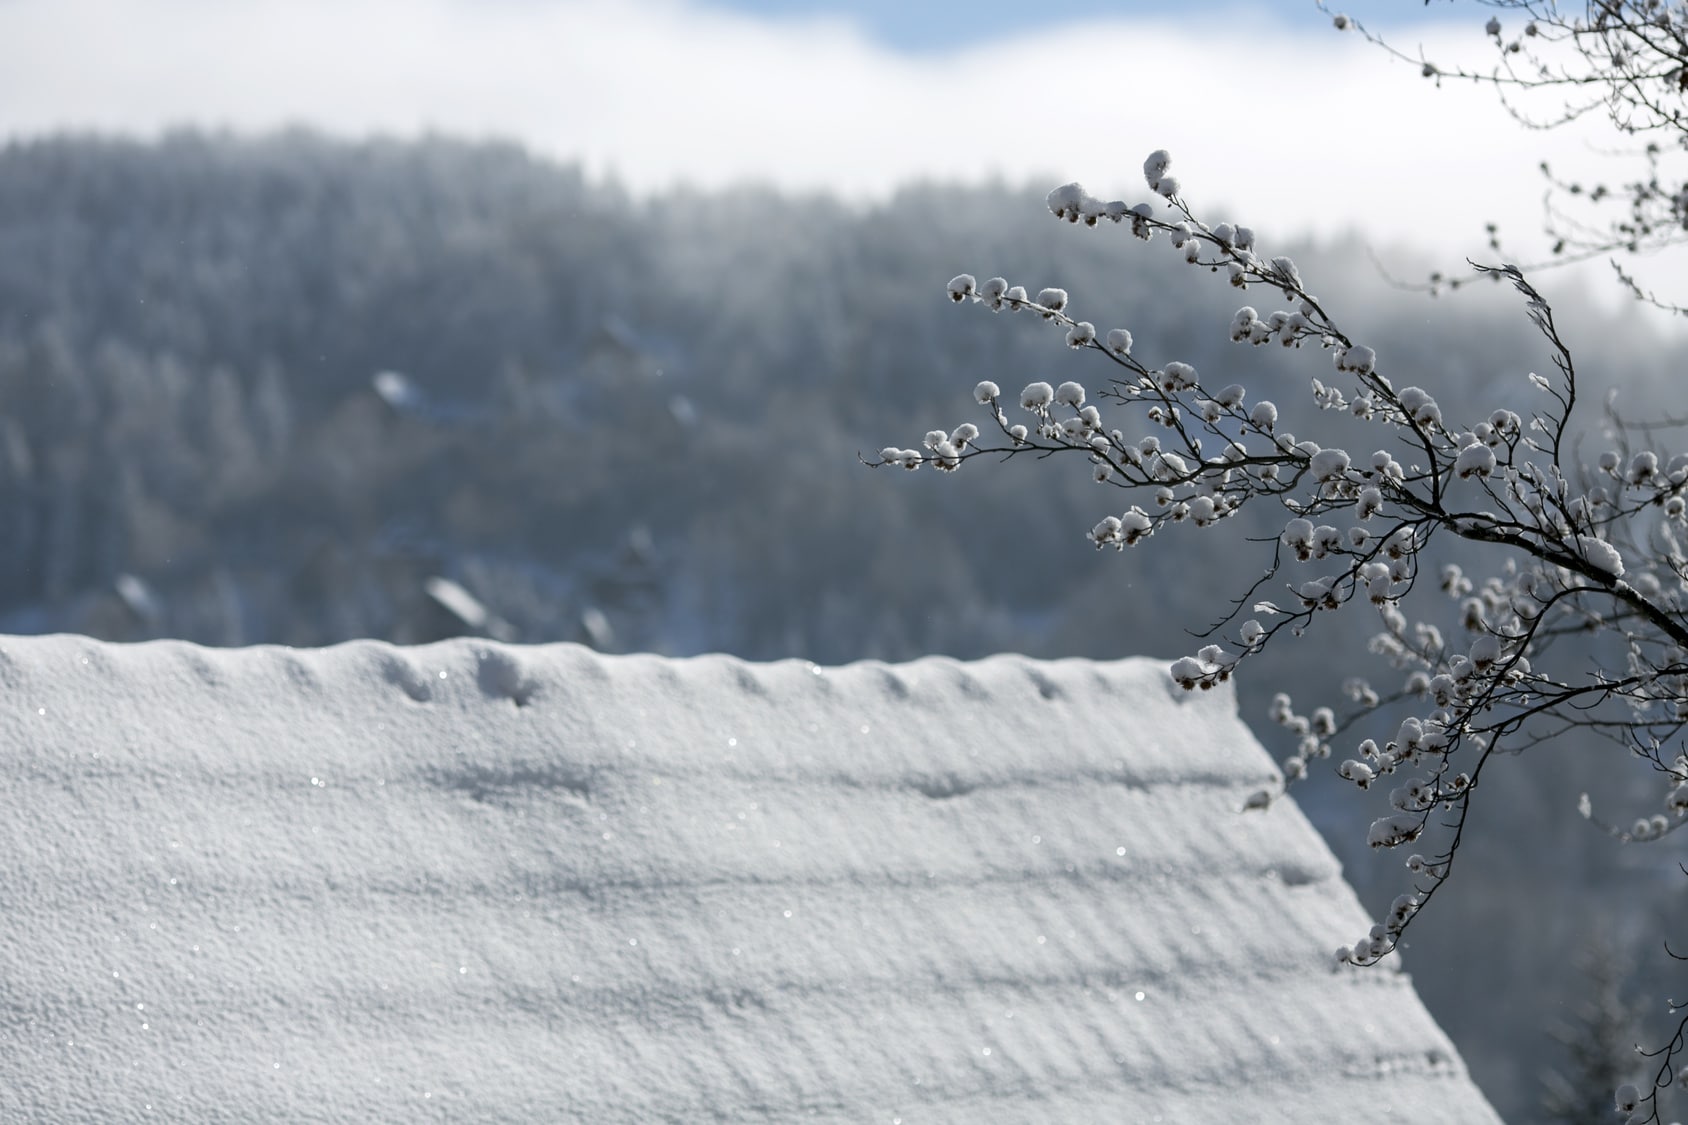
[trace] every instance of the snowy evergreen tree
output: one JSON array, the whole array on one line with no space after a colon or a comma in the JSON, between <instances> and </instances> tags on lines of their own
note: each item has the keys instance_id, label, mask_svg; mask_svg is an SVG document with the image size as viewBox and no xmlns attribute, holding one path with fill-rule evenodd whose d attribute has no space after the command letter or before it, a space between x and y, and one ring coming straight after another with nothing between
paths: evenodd
<instances>
[{"instance_id":1,"label":"snowy evergreen tree","mask_svg":"<svg viewBox=\"0 0 1688 1125\"><path fill-rule=\"evenodd\" d=\"M1542 1109L1548 1119L1568 1125L1609 1125L1613 1118L1612 1091L1637 1079L1640 1068L1635 1046L1642 1038L1634 1010L1624 995L1625 963L1615 939L1609 934L1589 942L1575 967L1584 982L1585 998L1552 1032L1564 1051L1562 1062L1542 1074Z\"/></svg>"}]
</instances>

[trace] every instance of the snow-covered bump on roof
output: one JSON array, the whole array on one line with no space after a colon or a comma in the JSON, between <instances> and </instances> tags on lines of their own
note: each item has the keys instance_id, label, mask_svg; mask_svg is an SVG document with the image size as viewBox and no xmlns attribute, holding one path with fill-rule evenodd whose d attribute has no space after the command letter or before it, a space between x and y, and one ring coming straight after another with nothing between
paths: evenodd
<instances>
[{"instance_id":1,"label":"snow-covered bump on roof","mask_svg":"<svg viewBox=\"0 0 1688 1125\"><path fill-rule=\"evenodd\" d=\"M1368 926L1329 853L1294 807L1239 811L1272 770L1225 694L1173 690L1160 663L928 659L902 666L600 656L576 646L522 648L461 641L410 650L363 642L319 651L203 649L173 642L124 647L56 636L0 644L0 1120L338 1121L1487 1122L1497 1120L1399 972L1334 967L1330 951Z\"/></svg>"}]
</instances>

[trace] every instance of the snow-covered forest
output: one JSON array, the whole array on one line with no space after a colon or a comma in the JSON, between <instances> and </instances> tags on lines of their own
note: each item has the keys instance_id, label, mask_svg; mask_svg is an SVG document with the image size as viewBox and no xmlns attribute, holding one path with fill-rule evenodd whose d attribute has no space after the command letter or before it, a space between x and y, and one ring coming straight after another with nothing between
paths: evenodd
<instances>
[{"instance_id":1,"label":"snow-covered forest","mask_svg":"<svg viewBox=\"0 0 1688 1125\"><path fill-rule=\"evenodd\" d=\"M446 141L348 143L299 132L253 138L182 132L154 144L73 136L9 144L0 155L0 631L305 646L369 637L409 643L465 633L529 642L577 639L604 650L845 660L1016 651L1038 656L1181 655L1230 582L1240 539L1279 533L1246 514L1181 551L1096 553L1082 535L1100 509L1094 485L1018 465L949 480L868 472L884 439L954 422L958 389L1003 372L1060 382L1066 357L1023 323L949 315L942 282L959 263L1095 295L1131 315L1142 339L1198 364L1233 360L1210 323L1237 302L1190 274L1132 267L1134 248L1117 239L1068 239L1032 189L911 187L878 207L755 191L639 198L513 147ZM1655 936L1681 931L1679 848L1625 851L1568 816L1581 792L1620 801L1631 778L1610 769L1612 748L1565 741L1537 752L1548 765L1499 773L1465 873L1414 931L1405 957L1421 992L1502 1114L1525 1121L1577 1066L1554 1037L1582 1005L1610 1000L1565 967L1599 949L1624 968L1604 988L1655 995L1675 980ZM1388 290L1354 242L1290 247L1304 272L1358 303L1369 341L1398 367L1428 371L1449 414L1485 410L1542 344L1499 292L1438 301ZM1608 314L1573 294L1558 303L1566 322L1625 344L1620 361L1584 370L1591 399L1612 388L1635 414L1670 401L1673 349L1630 309ZM1397 863L1358 852L1365 828L1333 778L1298 793L1374 911L1394 895ZM1271 747L1267 700L1334 658L1336 635L1286 649L1238 685L1245 717ZM1304 382L1291 357L1269 348L1247 355L1256 383Z\"/></svg>"}]
</instances>

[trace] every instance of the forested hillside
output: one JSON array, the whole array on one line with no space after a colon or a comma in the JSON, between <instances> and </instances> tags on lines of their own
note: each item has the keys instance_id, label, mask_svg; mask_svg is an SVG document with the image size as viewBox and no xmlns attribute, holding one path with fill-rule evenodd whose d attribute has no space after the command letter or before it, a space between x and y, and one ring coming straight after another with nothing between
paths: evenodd
<instances>
[{"instance_id":1,"label":"forested hillside","mask_svg":"<svg viewBox=\"0 0 1688 1125\"><path fill-rule=\"evenodd\" d=\"M1212 531L1211 574L1190 569L1188 552L1094 552L1082 532L1121 504L1083 473L962 471L954 481L863 466L856 457L982 416L967 394L974 383L1106 378L1026 316L958 315L944 298L944 280L960 270L1109 296L1110 307L1083 310L1205 370L1248 365L1251 387L1277 379L1289 428L1317 365L1277 348L1241 352L1223 337L1231 309L1159 245L1075 233L1050 219L1035 189L915 187L872 209L753 191L639 199L511 147L443 141L344 143L298 133L255 139L181 133L154 144L79 137L10 144L0 159L0 632L77 631L120 641L172 635L209 644L319 645L362 636L409 642L473 632L526 642L581 640L605 649L844 660L926 654L1177 655L1189 647L1182 630L1213 620L1232 554ZM1605 774L1593 749L1566 746L1553 770L1508 771L1493 800L1516 808L1490 816L1491 840L1604 888L1573 907L1523 866L1484 862L1494 886L1468 886L1467 911L1493 910L1500 930L1548 912L1554 924L1473 971L1555 981L1537 990L1542 1026L1580 994L1560 968L1595 931L1625 934L1636 888L1679 875L1661 850L1628 865L1603 838L1535 839L1540 802L1571 802ZM1541 345L1502 293L1438 302L1388 291L1357 246L1288 247L1313 285L1379 295L1367 336L1396 371L1419 369L1449 414L1477 416L1521 398ZM1465 979L1420 968L1421 988L1503 1110L1532 1093L1546 1045L1481 1042L1485 1021L1516 1029L1520 1017L1462 1001ZM1561 304L1564 319L1624 342L1584 375L1594 394L1618 385L1636 411L1657 400L1671 351L1628 320L1605 321ZM1281 682L1241 684L1245 717L1258 728L1265 699L1311 670L1328 674L1316 636L1275 670ZM1434 920L1417 931L1409 968L1436 956Z\"/></svg>"},{"instance_id":2,"label":"forested hillside","mask_svg":"<svg viewBox=\"0 0 1688 1125\"><path fill-rule=\"evenodd\" d=\"M1238 362L1211 327L1212 296L1123 239L1071 239L1023 191L912 189L872 212L768 194L677 195L641 202L511 148L450 143L349 145L297 134L254 141L182 134L157 145L70 139L0 149L0 483L8 549L0 554L0 625L13 631L75 630L121 639L171 635L208 643L323 644L360 635L406 641L459 627L431 615L423 585L436 575L459 583L521 640L593 639L604 648L843 659L1017 649L1042 654L1174 653L1204 597L1199 574L1157 574L1158 554L1093 557L1077 531L1116 503L1082 478L1052 492L1048 474L1001 473L986 483L865 470L855 456L973 416L972 381L1104 376L1064 354L1055 335L1009 315L996 324L946 314L942 281L960 267L1113 295L1112 313L1202 365ZM1518 374L1529 336L1430 305L1438 337L1424 340L1416 317L1377 332L1394 350L1415 349L1473 397ZM1304 385L1306 370L1264 350L1242 357Z\"/></svg>"}]
</instances>

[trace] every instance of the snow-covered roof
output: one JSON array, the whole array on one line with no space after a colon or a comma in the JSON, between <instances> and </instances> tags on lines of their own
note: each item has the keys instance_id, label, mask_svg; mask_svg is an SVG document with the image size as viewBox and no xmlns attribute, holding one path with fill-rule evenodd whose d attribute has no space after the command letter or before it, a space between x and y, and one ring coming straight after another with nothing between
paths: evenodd
<instances>
[{"instance_id":1,"label":"snow-covered roof","mask_svg":"<svg viewBox=\"0 0 1688 1125\"><path fill-rule=\"evenodd\" d=\"M324 650L209 650L169 641L129 647L54 636L0 643L0 1120L387 1121L1494 1122L1496 1118L1399 971L1337 967L1330 951L1369 925L1327 849L1292 804L1239 811L1273 770L1224 693L1173 690L1160 663L928 659L902 666L600 656L579 646L515 647L465 640L409 650L362 642Z\"/></svg>"}]
</instances>

